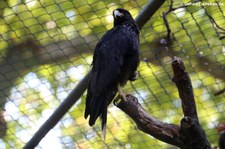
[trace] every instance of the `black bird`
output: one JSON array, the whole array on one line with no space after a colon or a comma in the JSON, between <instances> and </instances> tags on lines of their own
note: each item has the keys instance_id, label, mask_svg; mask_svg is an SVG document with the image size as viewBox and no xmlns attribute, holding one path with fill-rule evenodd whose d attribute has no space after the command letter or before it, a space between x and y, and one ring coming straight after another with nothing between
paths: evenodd
<instances>
[{"instance_id":1,"label":"black bird","mask_svg":"<svg viewBox=\"0 0 225 149\"><path fill-rule=\"evenodd\" d=\"M120 88L125 85L128 80L133 81L136 79L137 72L136 72L139 62L139 29L137 25L129 12L124 9L120 8L113 11L114 27L110 30L105 33L96 46L94 53L92 65L93 65L91 76L89 82L86 100L86 106L84 118L90 116L89 121L90 126L94 125L97 118L100 117L102 125L103 135L105 140L106 129L107 113L107 108L115 96L117 91L121 97L126 100L125 96Z\"/></svg>"}]
</instances>

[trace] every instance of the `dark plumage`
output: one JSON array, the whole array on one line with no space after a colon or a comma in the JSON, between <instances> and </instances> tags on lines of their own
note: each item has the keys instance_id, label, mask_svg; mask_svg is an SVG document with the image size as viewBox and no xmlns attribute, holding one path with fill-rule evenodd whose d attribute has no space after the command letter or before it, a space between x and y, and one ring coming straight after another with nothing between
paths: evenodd
<instances>
[{"instance_id":1,"label":"dark plumage","mask_svg":"<svg viewBox=\"0 0 225 149\"><path fill-rule=\"evenodd\" d=\"M124 97L121 90L120 91L120 86L124 86L128 80L134 81L136 77L136 72L139 62L139 29L131 15L127 10L119 8L113 11L114 22L114 26L111 30L107 31L103 37L101 38L96 47L94 52L93 61L92 65L93 65L91 76L89 82L87 96L86 100L85 119L90 115L89 122L90 126L94 125L96 119L100 116L102 123L103 134L105 138L105 133L107 117L107 108L115 96L118 90L120 95Z\"/></svg>"}]
</instances>

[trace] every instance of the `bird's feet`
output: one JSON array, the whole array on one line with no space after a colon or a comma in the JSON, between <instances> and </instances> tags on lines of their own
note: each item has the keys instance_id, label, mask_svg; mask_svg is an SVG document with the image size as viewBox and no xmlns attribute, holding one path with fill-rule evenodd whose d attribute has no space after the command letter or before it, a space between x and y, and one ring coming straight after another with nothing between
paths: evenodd
<instances>
[{"instance_id":1,"label":"bird's feet","mask_svg":"<svg viewBox=\"0 0 225 149\"><path fill-rule=\"evenodd\" d=\"M120 92L113 102L115 106L116 104L116 106L119 105L122 101L124 103L125 102L126 103L128 101L126 96L127 94L122 93L121 95Z\"/></svg>"},{"instance_id":2,"label":"bird's feet","mask_svg":"<svg viewBox=\"0 0 225 149\"><path fill-rule=\"evenodd\" d=\"M126 102L127 101L126 96L126 94L122 92L120 94L119 92L119 97Z\"/></svg>"},{"instance_id":3,"label":"bird's feet","mask_svg":"<svg viewBox=\"0 0 225 149\"><path fill-rule=\"evenodd\" d=\"M139 104L138 101L138 99L134 96L132 94L126 93L122 95L118 94L120 95L117 96L113 102L115 106L116 105L118 107L121 105L137 104Z\"/></svg>"},{"instance_id":4,"label":"bird's feet","mask_svg":"<svg viewBox=\"0 0 225 149\"><path fill-rule=\"evenodd\" d=\"M118 87L118 94L120 95L118 95L122 100L127 101L126 98L126 94L124 94L120 85L118 83L117 89Z\"/></svg>"},{"instance_id":5,"label":"bird's feet","mask_svg":"<svg viewBox=\"0 0 225 149\"><path fill-rule=\"evenodd\" d=\"M121 102L121 99L123 102L127 102L126 96L125 92L124 94L123 92L120 85L117 86L118 90L118 95L114 101L115 106L116 105Z\"/></svg>"}]
</instances>

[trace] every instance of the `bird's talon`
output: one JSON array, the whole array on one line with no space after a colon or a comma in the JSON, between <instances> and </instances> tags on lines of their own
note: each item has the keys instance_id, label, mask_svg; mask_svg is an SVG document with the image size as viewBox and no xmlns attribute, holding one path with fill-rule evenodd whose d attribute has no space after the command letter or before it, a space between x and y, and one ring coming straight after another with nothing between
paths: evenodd
<instances>
[{"instance_id":1,"label":"bird's talon","mask_svg":"<svg viewBox=\"0 0 225 149\"><path fill-rule=\"evenodd\" d=\"M127 102L127 100L126 95L121 95L122 100L126 102Z\"/></svg>"},{"instance_id":2,"label":"bird's talon","mask_svg":"<svg viewBox=\"0 0 225 149\"><path fill-rule=\"evenodd\" d=\"M121 100L118 96L113 102L114 105L117 106L118 106L121 101Z\"/></svg>"}]
</instances>

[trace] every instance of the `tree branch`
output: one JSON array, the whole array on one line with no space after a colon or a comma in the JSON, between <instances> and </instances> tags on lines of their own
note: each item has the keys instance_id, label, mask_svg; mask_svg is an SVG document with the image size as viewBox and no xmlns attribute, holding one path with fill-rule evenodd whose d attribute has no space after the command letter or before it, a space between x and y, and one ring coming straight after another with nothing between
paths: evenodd
<instances>
[{"instance_id":1,"label":"tree branch","mask_svg":"<svg viewBox=\"0 0 225 149\"><path fill-rule=\"evenodd\" d=\"M176 57L176 58L173 59L172 66L174 75L173 80L175 83L178 89L179 95L182 101L182 107L185 118L186 116L189 117L198 118L197 114L196 107L194 99L194 95L192 86L190 78L188 74L185 70L185 68L184 64L181 59Z\"/></svg>"},{"instance_id":2,"label":"tree branch","mask_svg":"<svg viewBox=\"0 0 225 149\"><path fill-rule=\"evenodd\" d=\"M114 101L114 104L128 115L137 125L138 129L162 141L176 146L181 147L181 143L179 141L179 126L162 122L152 116L145 111L138 101L137 98L130 94L127 94L126 97L127 100L118 100L120 99L119 95Z\"/></svg>"},{"instance_id":3,"label":"tree branch","mask_svg":"<svg viewBox=\"0 0 225 149\"><path fill-rule=\"evenodd\" d=\"M185 70L185 66L183 62L180 58L175 57L172 62L172 66L174 75L173 80L175 83L178 89L179 95L181 99L182 105L182 109L184 114L184 118L181 120L180 127L180 140L182 143L182 149L188 149L192 148L199 149L210 149L211 147L207 139L204 131L199 123L196 107L193 90L190 78L188 74Z\"/></svg>"},{"instance_id":4,"label":"tree branch","mask_svg":"<svg viewBox=\"0 0 225 149\"><path fill-rule=\"evenodd\" d=\"M126 95L127 101L122 100L118 100L119 96L114 103L116 103L115 105L123 111L130 117L134 120L140 130L164 142L174 145L183 149L191 149L189 148L198 149L210 149L211 147L207 139L204 131L199 123L197 113L194 97L193 91L190 78L188 74L185 70L185 66L180 58L174 58L172 62L172 66L174 74L173 80L178 88L180 98L181 98L183 112L185 117L181 119L180 126L172 124L165 123L158 120L154 118L144 110L135 97L131 95Z\"/></svg>"}]
</instances>

